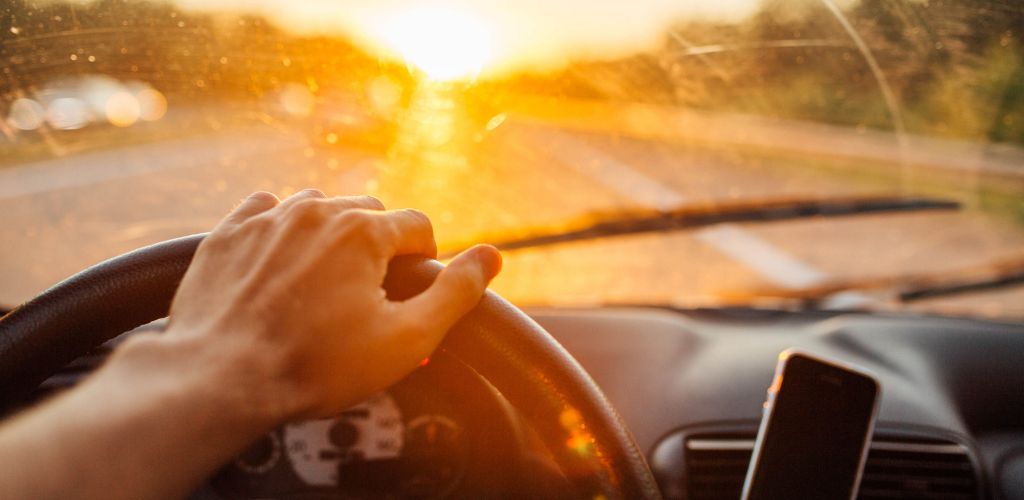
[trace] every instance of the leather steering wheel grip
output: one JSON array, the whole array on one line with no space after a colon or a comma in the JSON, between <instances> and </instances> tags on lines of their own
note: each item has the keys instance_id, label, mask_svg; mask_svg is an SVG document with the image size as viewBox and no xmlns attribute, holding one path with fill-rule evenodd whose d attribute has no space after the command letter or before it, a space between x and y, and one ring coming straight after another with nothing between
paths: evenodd
<instances>
[{"instance_id":1,"label":"leather steering wheel grip","mask_svg":"<svg viewBox=\"0 0 1024 500\"><path fill-rule=\"evenodd\" d=\"M660 498L660 492L642 453L607 398L574 358L531 318L489 290L476 307L451 329L440 347L469 365L491 383L514 406L541 437L565 475L583 498ZM178 285L205 233L159 243L124 254L89 268L57 284L0 319L0 406L11 407L49 376L98 345L130 329L165 316ZM400 300L416 295L431 284L443 266L438 262L424 258L402 257L392 260L384 286L390 298Z\"/></svg>"}]
</instances>

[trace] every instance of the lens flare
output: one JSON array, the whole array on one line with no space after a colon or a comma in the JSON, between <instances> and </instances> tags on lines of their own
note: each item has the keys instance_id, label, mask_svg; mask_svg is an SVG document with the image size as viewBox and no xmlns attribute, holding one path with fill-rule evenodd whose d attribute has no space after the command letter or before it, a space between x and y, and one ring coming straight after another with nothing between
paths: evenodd
<instances>
[{"instance_id":1,"label":"lens flare","mask_svg":"<svg viewBox=\"0 0 1024 500\"><path fill-rule=\"evenodd\" d=\"M400 11L384 19L377 28L377 36L409 64L421 70L431 79L445 81L473 78L492 57L492 37L486 22L466 12L435 6L425 6Z\"/></svg>"},{"instance_id":2,"label":"lens flare","mask_svg":"<svg viewBox=\"0 0 1024 500\"><path fill-rule=\"evenodd\" d=\"M54 128L60 130L73 130L82 128L90 123L91 117L87 103L76 97L63 97L55 99L48 104L46 110L46 121Z\"/></svg>"},{"instance_id":3,"label":"lens flare","mask_svg":"<svg viewBox=\"0 0 1024 500\"><path fill-rule=\"evenodd\" d=\"M151 88L147 88L138 91L135 95L140 107L140 119L147 121L155 121L159 120L166 114L168 105L166 97L159 91Z\"/></svg>"},{"instance_id":4,"label":"lens flare","mask_svg":"<svg viewBox=\"0 0 1024 500\"><path fill-rule=\"evenodd\" d=\"M280 96L280 103L285 112L296 117L308 117L313 113L315 106L315 97L306 85L295 83L287 83L281 91Z\"/></svg>"},{"instance_id":5,"label":"lens flare","mask_svg":"<svg viewBox=\"0 0 1024 500\"><path fill-rule=\"evenodd\" d=\"M127 127L133 125L139 120L141 112L139 103L135 96L126 91L117 91L109 96L106 101L104 108L105 114L108 122L117 127Z\"/></svg>"},{"instance_id":6,"label":"lens flare","mask_svg":"<svg viewBox=\"0 0 1024 500\"><path fill-rule=\"evenodd\" d=\"M7 120L9 125L17 129L27 131L36 129L43 123L45 111L41 104L34 100L26 98L18 98L11 104Z\"/></svg>"}]
</instances>

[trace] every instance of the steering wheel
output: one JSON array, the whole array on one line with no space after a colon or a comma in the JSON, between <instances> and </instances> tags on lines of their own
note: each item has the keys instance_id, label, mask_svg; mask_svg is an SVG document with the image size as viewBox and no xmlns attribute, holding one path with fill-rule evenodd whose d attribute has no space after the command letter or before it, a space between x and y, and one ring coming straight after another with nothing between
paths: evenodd
<instances>
[{"instance_id":1,"label":"steering wheel","mask_svg":"<svg viewBox=\"0 0 1024 500\"><path fill-rule=\"evenodd\" d=\"M660 499L659 489L640 449L608 400L588 374L554 338L527 315L489 290L477 306L450 330L440 347L466 363L491 383L524 417L552 453L554 460L581 497ZM52 287L0 319L0 406L11 407L45 379L73 360L120 333L165 316L180 281L205 233L144 247L93 266ZM435 260L400 256L390 263L384 287L392 300L404 300L428 288L443 267Z\"/></svg>"}]
</instances>

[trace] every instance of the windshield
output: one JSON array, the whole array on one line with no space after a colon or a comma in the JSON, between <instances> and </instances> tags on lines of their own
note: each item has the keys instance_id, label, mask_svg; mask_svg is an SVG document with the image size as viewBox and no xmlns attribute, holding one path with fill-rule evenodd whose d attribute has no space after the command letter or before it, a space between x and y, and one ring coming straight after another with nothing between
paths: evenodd
<instances>
[{"instance_id":1,"label":"windshield","mask_svg":"<svg viewBox=\"0 0 1024 500\"><path fill-rule=\"evenodd\" d=\"M207 230L243 196L258 189L284 196L309 185L336 195L371 193L391 207L418 207L432 218L441 250L450 253L479 241L492 241L505 249L506 269L493 288L519 305L653 304L686 307L855 307L1024 319L1024 4L1000 1L791 0L489 1L202 0L144 1L15 0L0 7L0 214L0 304L15 305L88 265L152 242Z\"/></svg>"}]
</instances>

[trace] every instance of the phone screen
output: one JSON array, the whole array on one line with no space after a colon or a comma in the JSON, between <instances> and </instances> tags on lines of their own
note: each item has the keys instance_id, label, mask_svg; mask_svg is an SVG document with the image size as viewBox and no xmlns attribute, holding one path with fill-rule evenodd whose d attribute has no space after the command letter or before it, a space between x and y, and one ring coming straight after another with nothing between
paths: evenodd
<instances>
[{"instance_id":1,"label":"phone screen","mask_svg":"<svg viewBox=\"0 0 1024 500\"><path fill-rule=\"evenodd\" d=\"M789 353L781 362L781 368L769 393L769 404L761 428L744 489L744 498L753 500L790 499L846 500L852 498L858 484L866 448L873 425L879 388L875 379L847 368L821 361L803 353Z\"/></svg>"}]
</instances>

